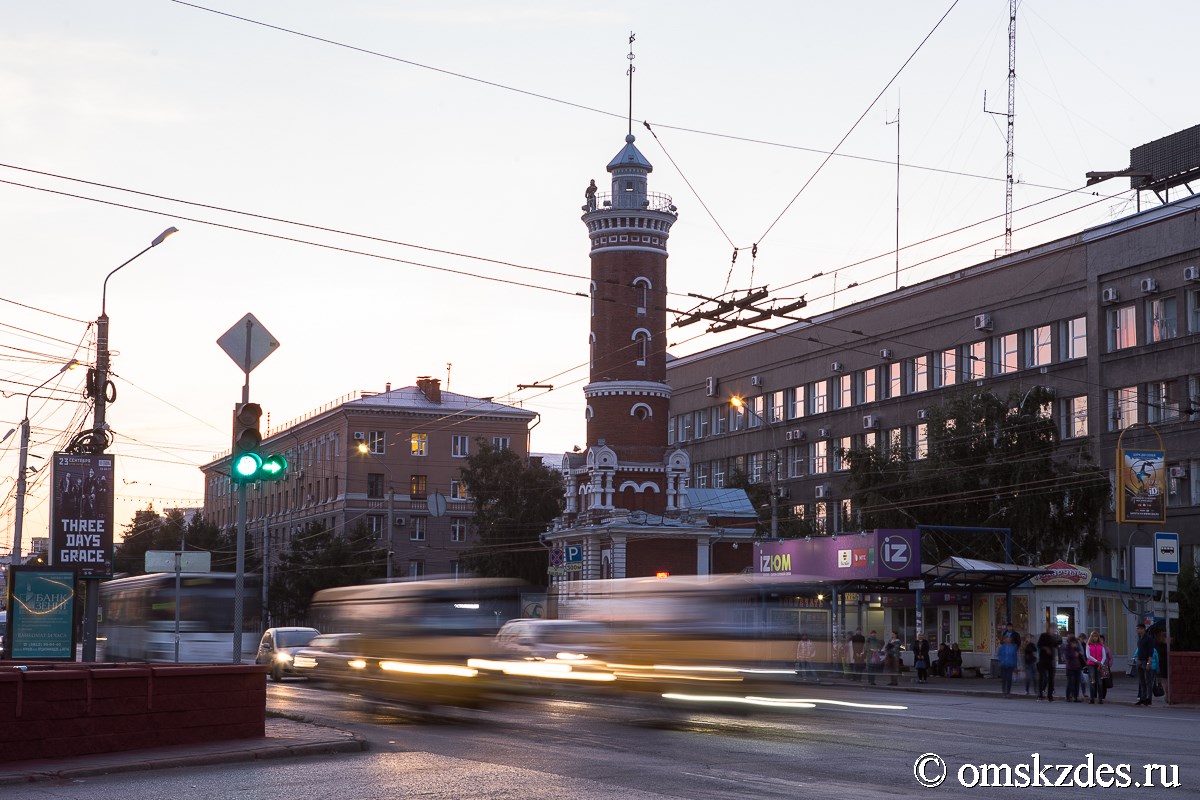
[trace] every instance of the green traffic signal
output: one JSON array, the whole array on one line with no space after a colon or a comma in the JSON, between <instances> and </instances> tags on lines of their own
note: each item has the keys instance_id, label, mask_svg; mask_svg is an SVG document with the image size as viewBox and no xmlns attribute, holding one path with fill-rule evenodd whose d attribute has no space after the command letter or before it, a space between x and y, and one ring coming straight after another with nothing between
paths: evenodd
<instances>
[{"instance_id":1,"label":"green traffic signal","mask_svg":"<svg viewBox=\"0 0 1200 800\"><path fill-rule=\"evenodd\" d=\"M260 471L263 464L262 458L256 452L244 452L235 457L231 466L231 478L234 483L249 483L260 479Z\"/></svg>"},{"instance_id":2,"label":"green traffic signal","mask_svg":"<svg viewBox=\"0 0 1200 800\"><path fill-rule=\"evenodd\" d=\"M286 459L281 454L273 454L262 461L259 471L259 478L266 481L281 480L286 477L287 469L288 465Z\"/></svg>"}]
</instances>

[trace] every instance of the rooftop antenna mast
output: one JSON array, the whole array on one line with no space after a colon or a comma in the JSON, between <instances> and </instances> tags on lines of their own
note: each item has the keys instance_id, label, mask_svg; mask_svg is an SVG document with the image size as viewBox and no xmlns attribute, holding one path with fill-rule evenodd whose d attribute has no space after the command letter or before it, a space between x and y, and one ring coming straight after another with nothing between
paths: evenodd
<instances>
[{"instance_id":1,"label":"rooftop antenna mast","mask_svg":"<svg viewBox=\"0 0 1200 800\"><path fill-rule=\"evenodd\" d=\"M1006 193L1004 254L1012 253L1012 206L1014 177L1013 173L1014 159L1015 95L1016 71L1016 25L1018 0L1009 0L1010 14L1008 33L1009 43L1008 82L1007 88L1008 96L1006 138ZM985 91L984 100L984 110L988 113L999 114L999 112L988 112Z\"/></svg>"},{"instance_id":2,"label":"rooftop antenna mast","mask_svg":"<svg viewBox=\"0 0 1200 800\"><path fill-rule=\"evenodd\" d=\"M633 51L633 44L636 38L635 33L631 31L629 39L630 52L626 55L630 63L627 72L629 79L629 98L628 127L627 134L632 135L632 110L633 88L633 76L636 69L633 62L636 57Z\"/></svg>"},{"instance_id":3,"label":"rooftop antenna mast","mask_svg":"<svg viewBox=\"0 0 1200 800\"><path fill-rule=\"evenodd\" d=\"M900 158L901 154L900 137L900 109L898 105L894 121L885 121L886 125L896 124L896 197L895 242L895 290L899 289L899 258L900 236Z\"/></svg>"}]
</instances>

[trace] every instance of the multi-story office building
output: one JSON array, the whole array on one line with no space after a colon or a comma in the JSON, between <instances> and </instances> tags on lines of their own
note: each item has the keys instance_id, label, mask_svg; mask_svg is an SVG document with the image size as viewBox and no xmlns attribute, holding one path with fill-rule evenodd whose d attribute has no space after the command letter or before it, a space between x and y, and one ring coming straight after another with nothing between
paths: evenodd
<instances>
[{"instance_id":1,"label":"multi-story office building","mask_svg":"<svg viewBox=\"0 0 1200 800\"><path fill-rule=\"evenodd\" d=\"M310 522L343 532L361 524L391 544L391 572L396 577L459 573L461 553L470 546L470 524L474 508L459 474L467 458L482 442L528 456L529 424L538 416L530 411L442 390L438 379L420 378L415 386L368 393L326 406L268 433L262 451L284 453L290 464L286 480L251 485L247 513L249 538L261 547L265 531L268 556L273 558ZM236 487L229 479L229 453L201 467L206 475L204 517L223 528L237 524Z\"/></svg>"},{"instance_id":2,"label":"multi-story office building","mask_svg":"<svg viewBox=\"0 0 1200 800\"><path fill-rule=\"evenodd\" d=\"M1184 562L1200 554L1200 250L1200 197L1194 196L861 302L667 363L671 393L670 443L688 449L693 487L721 487L735 468L766 484L768 465L778 453L780 494L821 533L835 533L854 517L845 486L848 467L837 455L840 450L900 439L922 458L926 411L966 383L1003 396L1041 386L1054 390L1053 413L1062 441L1087 442L1094 458L1116 478L1116 446L1157 449L1159 436L1166 453L1167 526L1118 525L1112 512L1104 522L1105 554L1090 567L1096 577L1129 582L1131 547L1150 545L1154 529L1180 532ZM732 396L744 397L752 414L730 408ZM935 511L919 521L935 525Z\"/></svg>"}]
</instances>

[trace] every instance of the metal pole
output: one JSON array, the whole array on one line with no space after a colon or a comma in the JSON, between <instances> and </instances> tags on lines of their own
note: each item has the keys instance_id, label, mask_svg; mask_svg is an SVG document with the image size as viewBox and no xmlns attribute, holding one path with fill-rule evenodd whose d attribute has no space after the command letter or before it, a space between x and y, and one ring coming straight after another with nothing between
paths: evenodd
<instances>
[{"instance_id":1,"label":"metal pole","mask_svg":"<svg viewBox=\"0 0 1200 800\"><path fill-rule=\"evenodd\" d=\"M10 560L11 565L16 566L21 564L21 556L25 497L27 489L26 477L28 452L30 433L30 425L27 412L20 426L20 442L18 472L16 488L16 494L13 547Z\"/></svg>"},{"instance_id":2,"label":"metal pole","mask_svg":"<svg viewBox=\"0 0 1200 800\"><path fill-rule=\"evenodd\" d=\"M181 590L182 552L177 552L174 554L175 580L174 625L174 663L178 664L180 660L180 612Z\"/></svg>"},{"instance_id":3,"label":"metal pole","mask_svg":"<svg viewBox=\"0 0 1200 800\"><path fill-rule=\"evenodd\" d=\"M109 340L109 319L104 308L104 294L102 294L102 312L97 321L97 357L94 384L94 409L92 447L93 452L102 453L106 448L106 416L107 388L110 365ZM99 579L89 578L82 581L85 588L85 602L83 625L82 662L96 662L97 636L97 624L99 609ZM105 280L105 291L108 278L111 274Z\"/></svg>"},{"instance_id":4,"label":"metal pole","mask_svg":"<svg viewBox=\"0 0 1200 800\"><path fill-rule=\"evenodd\" d=\"M269 568L270 562L269 539L269 521L265 512L262 527L261 557L262 563L261 588L261 613L262 625L264 629L272 627L270 618L269 603Z\"/></svg>"},{"instance_id":5,"label":"metal pole","mask_svg":"<svg viewBox=\"0 0 1200 800\"><path fill-rule=\"evenodd\" d=\"M386 556L386 579L390 582L393 578L393 545L394 517L394 486L389 485L386 545L387 549Z\"/></svg>"},{"instance_id":6,"label":"metal pole","mask_svg":"<svg viewBox=\"0 0 1200 800\"><path fill-rule=\"evenodd\" d=\"M1169 577L1165 572L1162 576L1163 585L1162 594L1166 643L1166 661L1169 662L1171 645L1170 632L1170 608L1168 587L1169 583ZM1160 669L1166 672L1165 689L1165 699L1168 706L1171 702L1171 675L1168 663L1160 664Z\"/></svg>"},{"instance_id":7,"label":"metal pole","mask_svg":"<svg viewBox=\"0 0 1200 800\"><path fill-rule=\"evenodd\" d=\"M247 516L247 498L248 488L246 483L238 482L237 504L236 556L233 619L233 650L231 664L242 664L242 638L244 623L245 549ZM245 382L242 388L242 404L249 403L249 371L245 375ZM249 361L249 330L247 336L247 364Z\"/></svg>"}]
</instances>

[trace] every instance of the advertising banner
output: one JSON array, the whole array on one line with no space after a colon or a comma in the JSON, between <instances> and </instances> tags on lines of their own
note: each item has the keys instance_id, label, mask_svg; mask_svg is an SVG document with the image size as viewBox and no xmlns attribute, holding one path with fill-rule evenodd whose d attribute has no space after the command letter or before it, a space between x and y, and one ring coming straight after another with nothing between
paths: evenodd
<instances>
[{"instance_id":1,"label":"advertising banner","mask_svg":"<svg viewBox=\"0 0 1200 800\"><path fill-rule=\"evenodd\" d=\"M871 531L843 534L837 537L819 537L755 543L754 574L775 577L806 577L842 581L881 579L915 578L921 575L919 531L907 529L880 529Z\"/></svg>"},{"instance_id":2,"label":"advertising banner","mask_svg":"<svg viewBox=\"0 0 1200 800\"><path fill-rule=\"evenodd\" d=\"M41 567L16 566L11 568L11 581L7 624L8 660L75 660L75 577L74 571Z\"/></svg>"},{"instance_id":3,"label":"advertising banner","mask_svg":"<svg viewBox=\"0 0 1200 800\"><path fill-rule=\"evenodd\" d=\"M54 453L52 465L53 488L50 515L50 559L54 566L76 569L80 578L94 578L111 577L114 541L113 533L114 505L113 491L114 459L112 455Z\"/></svg>"},{"instance_id":4,"label":"advertising banner","mask_svg":"<svg viewBox=\"0 0 1200 800\"><path fill-rule=\"evenodd\" d=\"M1165 452L1161 450L1131 450L1117 448L1117 522L1122 523L1166 522Z\"/></svg>"}]
</instances>

